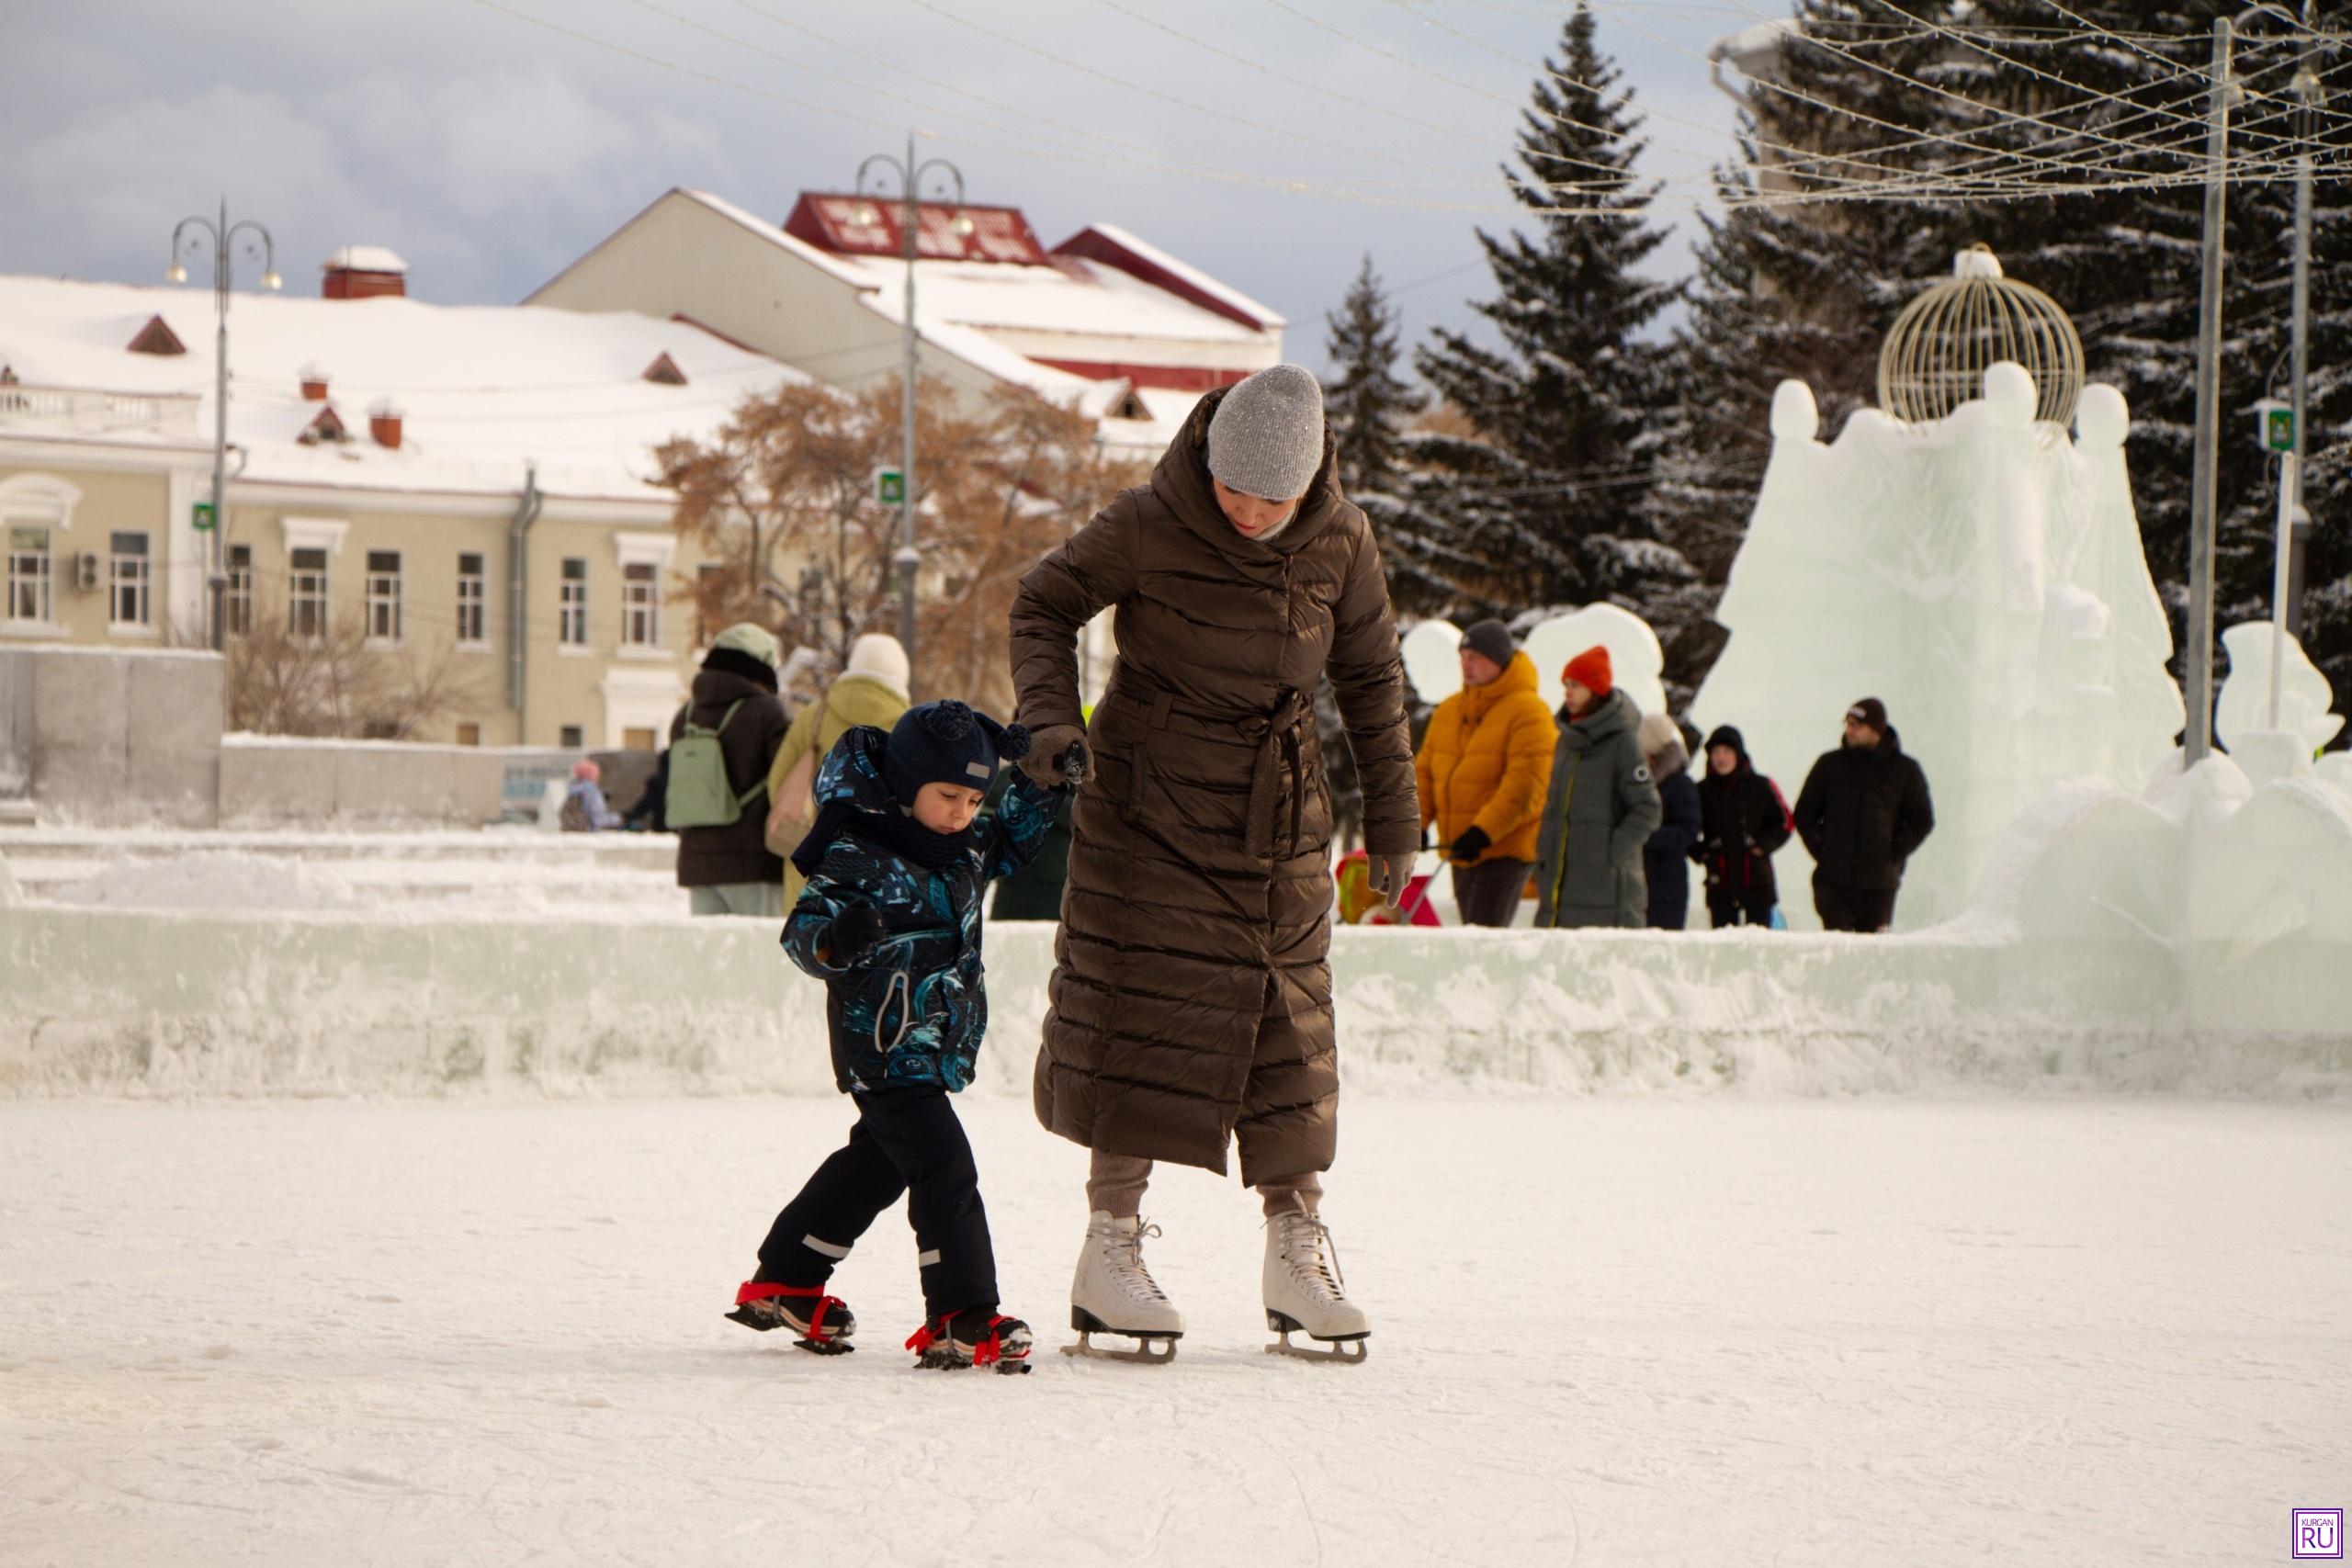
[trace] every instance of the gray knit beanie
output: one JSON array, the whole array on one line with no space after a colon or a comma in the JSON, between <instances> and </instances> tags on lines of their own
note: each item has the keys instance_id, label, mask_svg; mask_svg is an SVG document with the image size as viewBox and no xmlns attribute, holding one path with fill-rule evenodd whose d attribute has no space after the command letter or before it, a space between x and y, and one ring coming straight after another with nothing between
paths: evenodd
<instances>
[{"instance_id":1,"label":"gray knit beanie","mask_svg":"<svg viewBox=\"0 0 2352 1568\"><path fill-rule=\"evenodd\" d=\"M1313 373L1295 364L1280 364L1251 375L1228 389L1209 423L1206 461L1213 476L1230 489L1264 500L1283 501L1304 495L1321 465L1325 452L1323 391Z\"/></svg>"},{"instance_id":2,"label":"gray knit beanie","mask_svg":"<svg viewBox=\"0 0 2352 1568\"><path fill-rule=\"evenodd\" d=\"M1509 666L1518 648L1506 622L1490 618L1475 623L1464 635L1460 646L1477 652L1498 666Z\"/></svg>"}]
</instances>

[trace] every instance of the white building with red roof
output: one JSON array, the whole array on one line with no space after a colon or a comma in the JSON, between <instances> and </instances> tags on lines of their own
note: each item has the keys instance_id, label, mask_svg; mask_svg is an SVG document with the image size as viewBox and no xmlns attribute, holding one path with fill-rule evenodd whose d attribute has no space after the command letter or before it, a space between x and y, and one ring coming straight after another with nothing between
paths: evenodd
<instances>
[{"instance_id":1,"label":"white building with red roof","mask_svg":"<svg viewBox=\"0 0 2352 1568\"><path fill-rule=\"evenodd\" d=\"M1110 448L1156 457L1203 393L1282 360L1283 317L1120 228L1094 223L1047 249L1017 208L922 202L918 209L915 311L921 370L975 398L1010 383L1096 417ZM782 223L771 222L711 194L680 188L665 194L525 301L578 310L628 310L691 321L852 390L900 373L905 276L901 203L854 195L803 193Z\"/></svg>"}]
</instances>

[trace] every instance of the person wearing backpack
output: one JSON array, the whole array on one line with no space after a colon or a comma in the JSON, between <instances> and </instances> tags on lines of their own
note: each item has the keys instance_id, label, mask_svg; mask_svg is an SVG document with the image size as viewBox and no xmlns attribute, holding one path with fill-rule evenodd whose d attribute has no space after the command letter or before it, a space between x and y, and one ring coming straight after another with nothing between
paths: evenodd
<instances>
[{"instance_id":1,"label":"person wearing backpack","mask_svg":"<svg viewBox=\"0 0 2352 1568\"><path fill-rule=\"evenodd\" d=\"M769 771L766 840L770 851L785 858L783 901L787 910L797 903L804 881L790 857L816 815L813 789L818 766L847 730L862 724L888 730L910 707L910 669L907 655L895 636L875 633L859 636L853 645L846 668L820 701L806 705L795 717Z\"/></svg>"},{"instance_id":2,"label":"person wearing backpack","mask_svg":"<svg viewBox=\"0 0 2352 1568\"><path fill-rule=\"evenodd\" d=\"M790 724L777 690L778 643L769 631L747 621L729 627L716 639L693 683L690 703L672 720L664 819L679 838L677 881L690 891L693 914L755 916L780 920L784 913L781 860L768 850L765 840L767 782L770 769Z\"/></svg>"}]
</instances>

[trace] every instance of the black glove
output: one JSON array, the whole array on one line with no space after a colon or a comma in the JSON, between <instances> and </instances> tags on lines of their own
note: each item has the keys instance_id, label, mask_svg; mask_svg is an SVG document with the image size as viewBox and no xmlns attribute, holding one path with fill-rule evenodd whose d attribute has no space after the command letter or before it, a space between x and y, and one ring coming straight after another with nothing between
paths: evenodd
<instances>
[{"instance_id":1,"label":"black glove","mask_svg":"<svg viewBox=\"0 0 2352 1568\"><path fill-rule=\"evenodd\" d=\"M1492 840L1487 832L1474 825L1453 841L1447 851L1448 859L1454 863L1466 863L1474 862L1490 847Z\"/></svg>"},{"instance_id":2,"label":"black glove","mask_svg":"<svg viewBox=\"0 0 2352 1568\"><path fill-rule=\"evenodd\" d=\"M1081 784L1091 773L1091 754L1087 747L1083 728L1070 725L1049 725L1032 732L1032 748L1019 764L1035 782L1048 788Z\"/></svg>"},{"instance_id":3,"label":"black glove","mask_svg":"<svg viewBox=\"0 0 2352 1568\"><path fill-rule=\"evenodd\" d=\"M831 961L837 966L854 964L879 943L887 933L887 926L879 911L869 904L860 903L845 908L829 923L826 946Z\"/></svg>"},{"instance_id":4,"label":"black glove","mask_svg":"<svg viewBox=\"0 0 2352 1568\"><path fill-rule=\"evenodd\" d=\"M1375 853L1368 855L1368 884L1388 907L1396 907L1411 874L1415 857L1412 853L1385 855Z\"/></svg>"}]
</instances>

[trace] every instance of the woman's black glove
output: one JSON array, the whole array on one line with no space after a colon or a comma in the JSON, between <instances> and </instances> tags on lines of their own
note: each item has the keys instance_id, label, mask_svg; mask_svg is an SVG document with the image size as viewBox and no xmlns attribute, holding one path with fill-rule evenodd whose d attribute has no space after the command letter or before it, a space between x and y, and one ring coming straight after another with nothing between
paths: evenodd
<instances>
[{"instance_id":1,"label":"woman's black glove","mask_svg":"<svg viewBox=\"0 0 2352 1568\"><path fill-rule=\"evenodd\" d=\"M829 923L826 943L832 963L839 966L855 964L882 941L887 933L887 926L879 911L870 904L859 903L844 908Z\"/></svg>"},{"instance_id":2,"label":"woman's black glove","mask_svg":"<svg viewBox=\"0 0 2352 1568\"><path fill-rule=\"evenodd\" d=\"M1447 852L1449 861L1457 863L1468 863L1474 862L1490 847L1492 840L1487 832L1474 825L1453 841Z\"/></svg>"}]
</instances>

